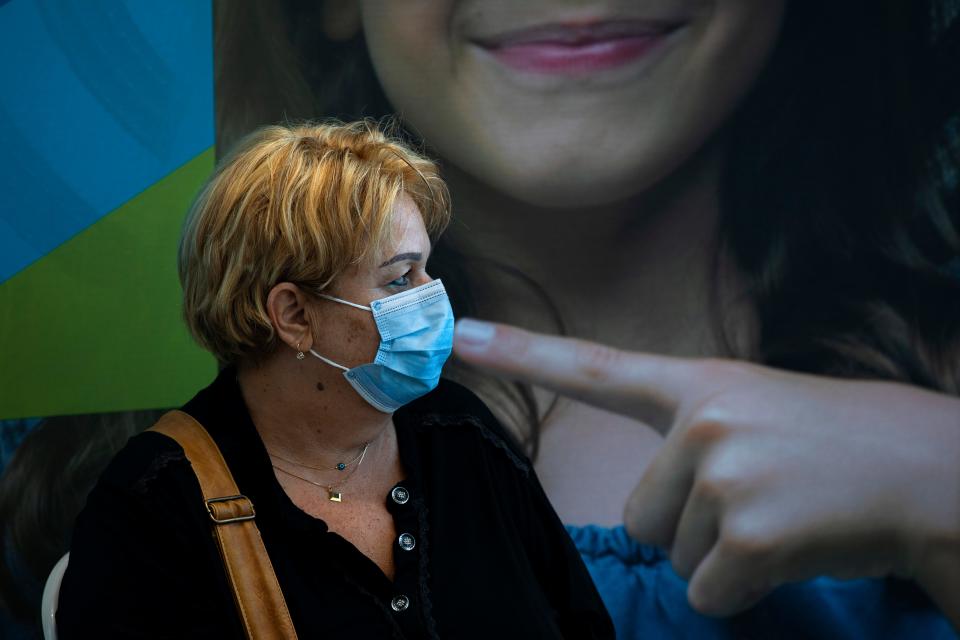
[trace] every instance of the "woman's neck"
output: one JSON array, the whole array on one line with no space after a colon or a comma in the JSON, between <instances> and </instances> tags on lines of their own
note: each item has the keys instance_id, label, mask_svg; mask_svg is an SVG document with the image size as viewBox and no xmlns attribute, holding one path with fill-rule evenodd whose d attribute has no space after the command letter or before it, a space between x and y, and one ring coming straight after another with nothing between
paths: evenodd
<instances>
[{"instance_id":1,"label":"woman's neck","mask_svg":"<svg viewBox=\"0 0 960 640\"><path fill-rule=\"evenodd\" d=\"M368 444L373 448L390 439L382 437L392 426L392 416L375 410L366 403L346 384L334 378L336 372L320 380L306 379L298 368L286 366L272 357L259 364L250 364L239 369L238 381L252 419L269 453L307 466L328 467L352 458Z\"/></svg>"},{"instance_id":2,"label":"woman's neck","mask_svg":"<svg viewBox=\"0 0 960 640\"><path fill-rule=\"evenodd\" d=\"M734 273L728 264L717 263L719 151L710 147L654 188L630 201L600 207L545 210L507 198L455 171L448 175L457 216L449 234L454 245L468 257L507 265L537 282L557 310L570 334L625 348L683 355L716 355L722 351L712 323L711 296L718 264L727 282ZM482 269L478 284L479 312L486 317L555 333L558 327L530 286L495 269Z\"/></svg>"}]
</instances>

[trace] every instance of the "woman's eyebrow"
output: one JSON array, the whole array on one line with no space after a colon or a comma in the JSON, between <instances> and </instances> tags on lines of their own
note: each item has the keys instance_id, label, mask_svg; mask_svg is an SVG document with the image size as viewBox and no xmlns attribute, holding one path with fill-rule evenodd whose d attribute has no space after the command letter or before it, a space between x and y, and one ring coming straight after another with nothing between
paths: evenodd
<instances>
[{"instance_id":1,"label":"woman's eyebrow","mask_svg":"<svg viewBox=\"0 0 960 640\"><path fill-rule=\"evenodd\" d=\"M382 264L381 264L379 268L383 268L398 262L406 260L417 261L422 260L422 253L416 252L405 253L397 254Z\"/></svg>"}]
</instances>

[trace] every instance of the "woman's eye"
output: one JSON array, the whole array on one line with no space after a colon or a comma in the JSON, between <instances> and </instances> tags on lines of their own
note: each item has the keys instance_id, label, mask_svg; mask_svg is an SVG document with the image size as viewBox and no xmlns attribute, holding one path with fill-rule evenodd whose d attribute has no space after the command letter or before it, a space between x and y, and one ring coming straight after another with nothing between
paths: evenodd
<instances>
[{"instance_id":1,"label":"woman's eye","mask_svg":"<svg viewBox=\"0 0 960 640\"><path fill-rule=\"evenodd\" d=\"M406 274L388 283L389 286L401 287L409 285L409 279Z\"/></svg>"}]
</instances>

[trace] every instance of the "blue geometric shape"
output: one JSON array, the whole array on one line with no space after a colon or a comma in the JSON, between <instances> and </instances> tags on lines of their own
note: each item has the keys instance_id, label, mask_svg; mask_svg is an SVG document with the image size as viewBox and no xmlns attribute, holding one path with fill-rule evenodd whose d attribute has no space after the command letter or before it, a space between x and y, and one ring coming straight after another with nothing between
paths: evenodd
<instances>
[{"instance_id":1,"label":"blue geometric shape","mask_svg":"<svg viewBox=\"0 0 960 640\"><path fill-rule=\"evenodd\" d=\"M213 67L211 3L195 0L166 0L160 3L129 0L16 0L0 4L0 76L5 84L0 96L0 283L92 224L213 144Z\"/></svg>"},{"instance_id":2,"label":"blue geometric shape","mask_svg":"<svg viewBox=\"0 0 960 640\"><path fill-rule=\"evenodd\" d=\"M6 420L0 420L0 476L19 445L29 433L41 420L37 418L32 418L28 419Z\"/></svg>"}]
</instances>

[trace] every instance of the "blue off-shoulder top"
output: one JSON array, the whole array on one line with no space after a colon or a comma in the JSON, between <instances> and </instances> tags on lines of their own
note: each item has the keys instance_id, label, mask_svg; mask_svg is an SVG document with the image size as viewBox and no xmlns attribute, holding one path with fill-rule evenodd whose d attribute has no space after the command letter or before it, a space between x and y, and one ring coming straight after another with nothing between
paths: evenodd
<instances>
[{"instance_id":1,"label":"blue off-shoulder top","mask_svg":"<svg viewBox=\"0 0 960 640\"><path fill-rule=\"evenodd\" d=\"M812 638L861 640L865 638L938 640L958 638L948 621L917 586L910 582L896 579L871 579L841 580L822 578L781 586L748 611L729 618L712 618L697 613L688 604L686 594L687 583L673 571L666 553L657 547L640 544L627 536L624 526L611 528L590 525L566 527L590 572L615 624L618 638L625 640L660 638L733 639L762 638L795 639Z\"/></svg>"}]
</instances>

